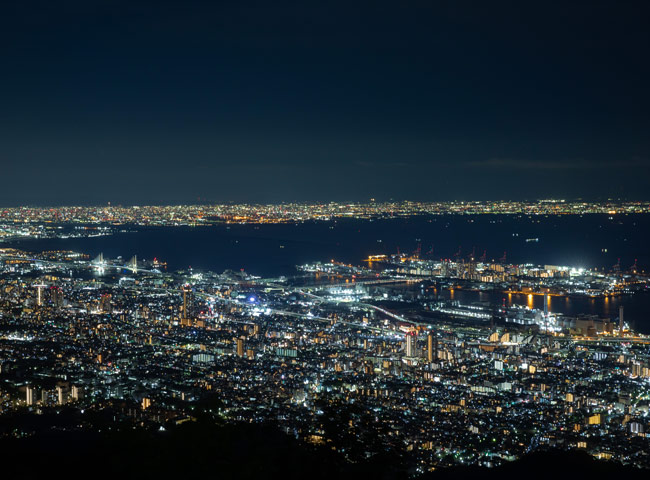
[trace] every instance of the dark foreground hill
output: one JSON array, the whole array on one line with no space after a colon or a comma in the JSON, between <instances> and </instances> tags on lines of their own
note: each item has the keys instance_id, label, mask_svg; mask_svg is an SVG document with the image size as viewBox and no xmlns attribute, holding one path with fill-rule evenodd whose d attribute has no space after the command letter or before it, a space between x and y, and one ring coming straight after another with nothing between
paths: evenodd
<instances>
[{"instance_id":1,"label":"dark foreground hill","mask_svg":"<svg viewBox=\"0 0 650 480\"><path fill-rule=\"evenodd\" d=\"M274 428L249 425L230 425L222 426L200 423L188 423L164 432L147 431L142 429L91 433L87 432L60 432L40 433L29 438L0 440L0 470L3 478L41 479L51 475L87 476L94 479L138 478L165 479L199 478L206 479L255 479L272 478L309 480L314 479L338 480L346 478L397 479L410 478L404 459L388 454L377 457L366 463L351 464L343 460L341 455L329 449L305 446ZM582 452L544 452L530 455L520 460L492 469L476 467L458 467L441 470L422 476L422 480L441 480L461 478L488 479L528 479L593 478L604 474L609 478L647 478L647 472L613 463L600 462Z\"/></svg>"},{"instance_id":2,"label":"dark foreground hill","mask_svg":"<svg viewBox=\"0 0 650 480\"><path fill-rule=\"evenodd\" d=\"M439 470L421 477L421 480L449 480L453 479L500 480L535 480L539 479L552 480L595 480L601 478L612 480L624 479L649 478L650 471L622 465L620 463L598 460L583 451L568 451L552 450L531 453L514 462L507 462L500 466L490 469L482 467L455 467Z\"/></svg>"}]
</instances>

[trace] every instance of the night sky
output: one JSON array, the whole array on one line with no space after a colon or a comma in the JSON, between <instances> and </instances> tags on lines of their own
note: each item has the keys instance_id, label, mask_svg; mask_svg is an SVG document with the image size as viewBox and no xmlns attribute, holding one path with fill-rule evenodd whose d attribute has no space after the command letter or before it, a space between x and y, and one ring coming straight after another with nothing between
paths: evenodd
<instances>
[{"instance_id":1,"label":"night sky","mask_svg":"<svg viewBox=\"0 0 650 480\"><path fill-rule=\"evenodd\" d=\"M436 200L570 198L574 197L650 199L650 7L646 1L393 1L264 1L41 1L19 0L0 3L0 206L18 205L186 203L200 200L250 202L392 199Z\"/></svg>"}]
</instances>

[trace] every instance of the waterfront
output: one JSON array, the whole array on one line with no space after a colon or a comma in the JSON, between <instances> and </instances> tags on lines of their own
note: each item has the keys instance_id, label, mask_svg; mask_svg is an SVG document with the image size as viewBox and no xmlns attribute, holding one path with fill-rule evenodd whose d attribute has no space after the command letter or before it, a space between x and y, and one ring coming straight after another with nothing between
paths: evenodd
<instances>
[{"instance_id":1,"label":"waterfront","mask_svg":"<svg viewBox=\"0 0 650 480\"><path fill-rule=\"evenodd\" d=\"M572 316L582 314L597 315L601 317L616 318L619 312L619 306L624 306L626 319L638 331L645 334L650 334L650 319L648 315L650 308L650 292L643 292L632 295L624 295L612 297L600 297L596 298L584 297L554 296L549 297L549 312ZM499 292L481 292L468 290L456 289L454 291L444 290L440 293L440 298L457 300L463 304L478 302L489 302L496 305L523 305L540 310L544 310L544 296L540 295L512 294L507 294Z\"/></svg>"},{"instance_id":2,"label":"waterfront","mask_svg":"<svg viewBox=\"0 0 650 480\"><path fill-rule=\"evenodd\" d=\"M488 258L500 257L506 251L508 261L609 269L620 259L621 268L628 268L636 260L641 270L650 264L650 254L643 240L650 231L650 215L609 216L605 215L561 216L452 215L378 220L347 220L265 225L222 225L206 227L131 227L128 233L117 233L111 236L59 239L24 240L11 242L10 246L33 251L54 250L72 250L87 253L92 257L103 253L106 258L138 256L139 260L158 258L167 262L168 270L192 268L220 272L227 269L242 270L264 277L290 276L296 274L295 266L306 262L335 260L358 265L369 255L414 251L420 243L422 254L435 258L450 258L460 249L462 256L468 256L473 249L478 257L486 252ZM550 311L571 315L584 313L613 318L617 316L619 304L625 306L627 319L641 332L650 333L650 324L646 312L650 311L650 293L606 298L551 297ZM494 304L519 304L543 309L543 297L536 296L455 290L455 298L465 303L489 301Z\"/></svg>"},{"instance_id":3,"label":"waterfront","mask_svg":"<svg viewBox=\"0 0 650 480\"><path fill-rule=\"evenodd\" d=\"M166 261L170 269L194 268L217 271L243 268L252 274L264 276L290 275L295 273L295 266L306 262L335 260L356 265L370 255L414 251L420 243L422 254L435 258L450 258L459 251L464 258L474 250L477 257L485 252L488 259L502 257L505 251L509 262L560 265L591 268L595 267L609 269L620 259L622 269L628 268L636 259L641 270L650 264L650 251L645 240L650 234L650 215L625 215L613 216L593 214L582 216L448 215L376 220L346 220L263 225L221 225L205 227L131 227L136 233L117 233L113 236L65 239L19 240L4 244L31 251L62 249L81 251L94 256L102 252L108 258L137 256L142 259L160 258Z\"/></svg>"},{"instance_id":4,"label":"waterfront","mask_svg":"<svg viewBox=\"0 0 650 480\"><path fill-rule=\"evenodd\" d=\"M498 263L480 264L481 277L497 275L500 283L481 280L465 260L440 262L396 256L402 265L446 272L439 274L406 274L338 263L314 263L300 267L300 277L285 282L275 278L260 279L237 272L161 271L123 251L121 260L53 250L37 255L5 249L0 269L0 413L14 419L23 414L44 418L101 415L112 420L109 425L68 420L65 427L73 431L140 428L165 433L186 422L211 420L233 424L271 425L303 442L326 447L355 463L396 450L412 469L422 472L453 465L496 465L551 446L584 450L599 458L603 451L611 458L635 466L647 466L647 422L650 370L647 354L650 338L598 319L558 321L552 316L545 321L538 310L517 323L509 314L492 322L484 303L502 303L501 294L468 290L516 283L535 288L549 282L576 285L579 293L591 281L578 272ZM213 232L156 230L122 236L132 241L151 234L152 250L176 237L180 255L206 253L189 241ZM591 271L596 292L609 291L630 275ZM0 430L0 436L34 437L33 420ZM513 293L511 302L539 307L542 295L521 297ZM585 296L563 300L583 314ZM313 258L319 238L314 237L301 248ZM551 312L557 312L561 297L551 297ZM297 237L304 241L307 233L299 224ZM355 436L339 436L340 431L355 431ZM436 301L449 297L462 303ZM626 324L635 323L626 313Z\"/></svg>"}]
</instances>

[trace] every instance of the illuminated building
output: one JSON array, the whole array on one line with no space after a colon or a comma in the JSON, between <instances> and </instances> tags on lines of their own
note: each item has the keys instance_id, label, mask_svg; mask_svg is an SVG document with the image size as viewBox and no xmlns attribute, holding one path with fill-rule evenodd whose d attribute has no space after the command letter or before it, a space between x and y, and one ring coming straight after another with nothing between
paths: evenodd
<instances>
[{"instance_id":1,"label":"illuminated building","mask_svg":"<svg viewBox=\"0 0 650 480\"><path fill-rule=\"evenodd\" d=\"M183 292L183 305L182 310L181 325L190 326L191 324L191 318L190 305L191 289L189 285L185 285L182 290Z\"/></svg>"},{"instance_id":2,"label":"illuminated building","mask_svg":"<svg viewBox=\"0 0 650 480\"><path fill-rule=\"evenodd\" d=\"M245 353L244 340L245 339L241 337L236 339L236 348L237 356L242 357L244 357Z\"/></svg>"},{"instance_id":3,"label":"illuminated building","mask_svg":"<svg viewBox=\"0 0 650 480\"><path fill-rule=\"evenodd\" d=\"M63 307L64 301L63 293L61 288L59 287L53 286L50 290L50 296L52 303L55 308L59 308Z\"/></svg>"},{"instance_id":4,"label":"illuminated building","mask_svg":"<svg viewBox=\"0 0 650 480\"><path fill-rule=\"evenodd\" d=\"M589 417L588 418L588 424L591 425L597 425L601 424L602 421L601 414L596 414Z\"/></svg>"},{"instance_id":5,"label":"illuminated building","mask_svg":"<svg viewBox=\"0 0 650 480\"><path fill-rule=\"evenodd\" d=\"M105 313L110 313L112 312L111 299L111 295L109 294L103 294L100 300L100 312Z\"/></svg>"},{"instance_id":6,"label":"illuminated building","mask_svg":"<svg viewBox=\"0 0 650 480\"><path fill-rule=\"evenodd\" d=\"M36 305L38 306L42 306L43 302L43 300L42 289L46 286L44 285L38 284L40 285L36 285L37 291Z\"/></svg>"},{"instance_id":7,"label":"illuminated building","mask_svg":"<svg viewBox=\"0 0 650 480\"><path fill-rule=\"evenodd\" d=\"M430 332L427 336L427 359L429 363L433 362L433 361L437 360L437 356L438 344L437 336L434 332Z\"/></svg>"},{"instance_id":8,"label":"illuminated building","mask_svg":"<svg viewBox=\"0 0 650 480\"><path fill-rule=\"evenodd\" d=\"M416 338L414 332L411 332L406 335L405 340L405 353L407 357L413 357L415 356L416 348Z\"/></svg>"},{"instance_id":9,"label":"illuminated building","mask_svg":"<svg viewBox=\"0 0 650 480\"><path fill-rule=\"evenodd\" d=\"M619 308L619 335L623 337L624 327L624 307L621 305Z\"/></svg>"}]
</instances>

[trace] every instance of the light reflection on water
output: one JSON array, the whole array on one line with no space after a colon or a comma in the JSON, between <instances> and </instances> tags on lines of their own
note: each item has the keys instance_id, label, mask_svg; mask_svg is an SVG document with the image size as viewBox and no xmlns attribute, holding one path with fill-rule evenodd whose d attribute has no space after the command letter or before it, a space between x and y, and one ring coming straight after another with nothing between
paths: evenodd
<instances>
[{"instance_id":1,"label":"light reflection on water","mask_svg":"<svg viewBox=\"0 0 650 480\"><path fill-rule=\"evenodd\" d=\"M592 314L602 317L617 318L620 306L624 306L626 323L633 322L636 329L643 333L650 333L650 323L647 313L650 309L650 292L641 292L633 295L592 298L586 297L548 296L548 308L550 312L560 313L565 315ZM531 308L544 309L544 296L513 293L483 292L455 289L454 298L462 303L483 302L488 302L499 305L525 305ZM446 299L451 299L449 292L442 290L439 298Z\"/></svg>"},{"instance_id":2,"label":"light reflection on water","mask_svg":"<svg viewBox=\"0 0 650 480\"><path fill-rule=\"evenodd\" d=\"M350 219L333 222L307 222L299 224L269 225L222 225L211 227L137 228L139 232L100 237L23 241L13 242L11 246L32 251L67 249L86 253L93 257L102 252L106 258L137 256L141 259L151 259L155 256L167 262L169 271L193 267L221 272L228 268L237 271L241 269L256 275L271 277L296 275L295 265L317 261L327 262L333 259L347 263L359 264L370 255L395 253L399 247L403 251L413 251L419 242L426 246L435 244L436 257L451 257L461 246L463 256L474 249L487 252L489 258L500 257L505 249L511 262L610 268L621 258L621 265L632 265L636 258L643 269L650 265L650 253L646 240L650 235L650 215L620 216L613 222L603 215L532 218L521 216L467 216L416 217L405 219L388 219L371 222ZM635 296L591 299L581 298L550 297L548 310L570 314L586 313L616 317L620 303L625 305L625 320L636 322L640 330L650 330L646 312L650 311L650 294ZM518 304L543 309L543 296L513 294L468 292L458 289L453 292L454 298L462 302L487 301L498 304ZM525 243L522 239L538 237L540 242ZM453 295L448 290L439 295ZM333 284L339 280L327 279Z\"/></svg>"}]
</instances>

